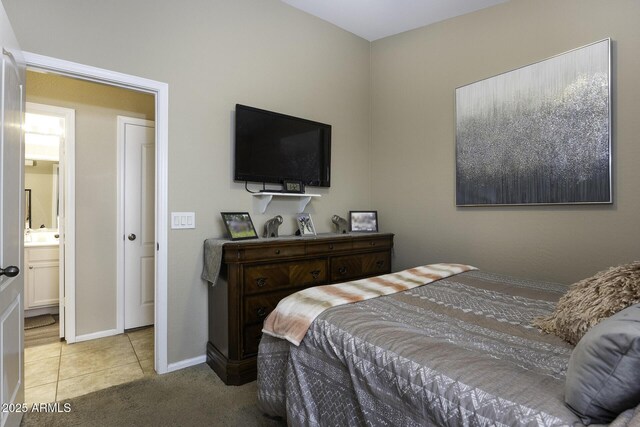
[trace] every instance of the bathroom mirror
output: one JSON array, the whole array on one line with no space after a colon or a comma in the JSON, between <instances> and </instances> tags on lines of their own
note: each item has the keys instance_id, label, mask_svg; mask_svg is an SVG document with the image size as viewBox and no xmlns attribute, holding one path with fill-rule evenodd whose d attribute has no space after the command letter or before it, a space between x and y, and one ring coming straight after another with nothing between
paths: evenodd
<instances>
[{"instance_id":1,"label":"bathroom mirror","mask_svg":"<svg viewBox=\"0 0 640 427\"><path fill-rule=\"evenodd\" d=\"M36 228L41 228L58 229L57 219L59 214L58 174L59 163L57 161L37 160L28 160L25 169L25 188L30 190L27 194L29 199L28 203L29 209L26 210L26 215L29 215L29 221L25 221L25 227Z\"/></svg>"}]
</instances>

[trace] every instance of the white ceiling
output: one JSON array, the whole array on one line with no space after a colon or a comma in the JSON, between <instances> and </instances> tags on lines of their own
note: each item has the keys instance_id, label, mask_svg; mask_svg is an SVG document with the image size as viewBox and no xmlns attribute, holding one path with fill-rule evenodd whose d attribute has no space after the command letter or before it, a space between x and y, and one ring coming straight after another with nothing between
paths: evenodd
<instances>
[{"instance_id":1,"label":"white ceiling","mask_svg":"<svg viewBox=\"0 0 640 427\"><path fill-rule=\"evenodd\" d=\"M372 41L478 10L508 1L509 0L281 0L287 4L332 23L367 40Z\"/></svg>"}]
</instances>

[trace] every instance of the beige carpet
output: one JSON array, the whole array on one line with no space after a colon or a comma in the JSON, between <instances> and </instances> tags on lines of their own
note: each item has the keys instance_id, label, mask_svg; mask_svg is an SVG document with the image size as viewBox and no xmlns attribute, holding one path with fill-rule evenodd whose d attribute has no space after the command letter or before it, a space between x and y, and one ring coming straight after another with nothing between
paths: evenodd
<instances>
[{"instance_id":1,"label":"beige carpet","mask_svg":"<svg viewBox=\"0 0 640 427\"><path fill-rule=\"evenodd\" d=\"M256 404L256 382L240 386L225 386L222 382L206 364L202 364L171 373L147 378L117 386L65 401L71 403L71 411L67 413L26 413L21 425L26 426L282 426L286 425L282 420L268 418L261 413Z\"/></svg>"}]
</instances>

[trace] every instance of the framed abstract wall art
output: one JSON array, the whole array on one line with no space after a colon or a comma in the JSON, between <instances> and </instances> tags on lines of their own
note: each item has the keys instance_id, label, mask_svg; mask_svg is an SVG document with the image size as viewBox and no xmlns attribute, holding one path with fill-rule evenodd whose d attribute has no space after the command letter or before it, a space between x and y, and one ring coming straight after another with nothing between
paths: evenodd
<instances>
[{"instance_id":1,"label":"framed abstract wall art","mask_svg":"<svg viewBox=\"0 0 640 427\"><path fill-rule=\"evenodd\" d=\"M456 206L467 206L612 203L611 132L611 40L605 39L533 64L464 86L456 88Z\"/></svg>"}]
</instances>

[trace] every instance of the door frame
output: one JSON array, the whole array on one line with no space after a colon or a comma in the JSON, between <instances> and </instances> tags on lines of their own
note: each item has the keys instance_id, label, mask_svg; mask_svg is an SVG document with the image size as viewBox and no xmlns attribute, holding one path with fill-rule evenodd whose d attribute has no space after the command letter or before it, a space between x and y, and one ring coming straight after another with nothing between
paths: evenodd
<instances>
[{"instance_id":1,"label":"door frame","mask_svg":"<svg viewBox=\"0 0 640 427\"><path fill-rule=\"evenodd\" d=\"M61 143L59 161L61 167L63 183L58 188L60 197L63 201L60 210L63 221L59 241L59 251L61 260L60 267L60 283L59 306L60 338L65 337L68 343L74 343L76 339L75 306L75 177L75 110L50 104L44 104L37 102L26 102L25 112L32 112L65 118L65 132Z\"/></svg>"},{"instance_id":2,"label":"door frame","mask_svg":"<svg viewBox=\"0 0 640 427\"><path fill-rule=\"evenodd\" d=\"M155 122L153 121L126 116L118 115L117 119L117 216L116 227L118 239L117 254L117 328L119 333L123 333L125 328L125 298L126 294L125 289L125 243L125 231L124 227L125 221L125 135L125 124L133 124L155 128Z\"/></svg>"},{"instance_id":3,"label":"door frame","mask_svg":"<svg viewBox=\"0 0 640 427\"><path fill-rule=\"evenodd\" d=\"M168 89L168 84L157 81L68 61L24 51L24 58L28 67L70 77L148 93L155 95L155 138L156 142L155 223L156 254L155 259L155 301L154 366L157 373L162 374L168 372Z\"/></svg>"}]
</instances>

